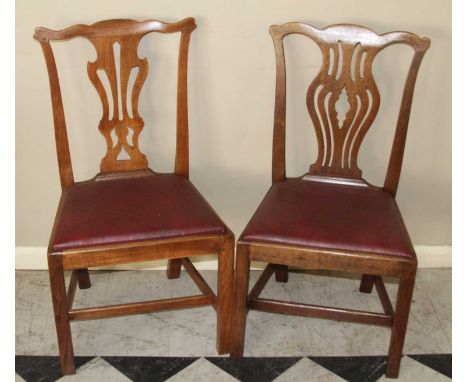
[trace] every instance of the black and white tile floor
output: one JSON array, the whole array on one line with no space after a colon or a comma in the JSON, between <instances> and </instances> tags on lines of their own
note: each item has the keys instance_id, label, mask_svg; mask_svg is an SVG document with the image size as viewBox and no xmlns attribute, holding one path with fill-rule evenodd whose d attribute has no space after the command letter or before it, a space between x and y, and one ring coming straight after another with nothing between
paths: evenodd
<instances>
[{"instance_id":1,"label":"black and white tile floor","mask_svg":"<svg viewBox=\"0 0 468 382\"><path fill-rule=\"evenodd\" d=\"M384 329L371 326L253 312L248 316L245 358L235 359L217 356L215 350L215 319L213 309L201 308L188 310L74 323L72 327L77 375L61 377L46 271L17 271L16 276L16 381L38 382L67 381L332 381L386 381L384 374L389 333ZM445 381L451 379L451 269L421 269L418 274L399 381ZM95 272L91 275L93 288L77 292L76 306L107 304L138 299L164 298L198 293L184 272L179 280L166 280L164 272L133 272ZM378 298L374 293L369 296L358 292L358 277L345 278L336 274L329 277L319 273L311 275L292 273L288 284L269 282L263 296L379 311ZM216 281L216 272L201 272L213 288ZM396 284L388 279L389 297L395 298ZM259 276L254 271L252 282Z\"/></svg>"},{"instance_id":2,"label":"black and white tile floor","mask_svg":"<svg viewBox=\"0 0 468 382\"><path fill-rule=\"evenodd\" d=\"M235 359L216 357L197 358L189 357L76 357L77 372L75 376L62 377L58 357L42 356L16 356L16 381L41 382L64 381L133 381L137 382L150 381L156 382L169 381L173 382L184 381L218 381L227 382L243 381L267 382L314 381L351 381L360 382L385 381L385 357L380 356L360 357L280 357ZM405 356L402 360L402 366L399 381L448 381L451 377L451 354L444 355L427 355Z\"/></svg>"}]
</instances>

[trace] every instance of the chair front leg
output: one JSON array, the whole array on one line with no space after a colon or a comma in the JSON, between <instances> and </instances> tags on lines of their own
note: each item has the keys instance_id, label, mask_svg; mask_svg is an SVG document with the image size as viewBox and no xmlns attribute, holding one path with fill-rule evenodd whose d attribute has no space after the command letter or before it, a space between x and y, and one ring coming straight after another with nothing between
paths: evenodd
<instances>
[{"instance_id":1,"label":"chair front leg","mask_svg":"<svg viewBox=\"0 0 468 382\"><path fill-rule=\"evenodd\" d=\"M80 289L87 289L91 287L90 277L89 274L88 269L79 269L78 271L77 269L78 285Z\"/></svg>"},{"instance_id":2,"label":"chair front leg","mask_svg":"<svg viewBox=\"0 0 468 382\"><path fill-rule=\"evenodd\" d=\"M250 249L249 245L243 244L238 244L236 252L236 265L234 291L234 309L232 329L232 338L231 351L230 355L233 357L243 357L245 336L246 320L248 309L248 293L249 281L250 259Z\"/></svg>"},{"instance_id":3,"label":"chair front leg","mask_svg":"<svg viewBox=\"0 0 468 382\"><path fill-rule=\"evenodd\" d=\"M169 279L178 279L180 276L181 269L182 263L182 259L169 259L166 272L168 280Z\"/></svg>"},{"instance_id":4,"label":"chair front leg","mask_svg":"<svg viewBox=\"0 0 468 382\"><path fill-rule=\"evenodd\" d=\"M70 323L68 313L68 308L64 275L61 256L59 255L48 255L48 261L50 282L52 298L56 327L62 372L65 375L75 374L74 356Z\"/></svg>"},{"instance_id":5,"label":"chair front leg","mask_svg":"<svg viewBox=\"0 0 468 382\"><path fill-rule=\"evenodd\" d=\"M387 363L386 376L389 378L397 378L399 373L400 366L406 332L409 315L412 296L415 281L416 269L408 275L400 278L397 297L396 307L392 329Z\"/></svg>"},{"instance_id":6,"label":"chair front leg","mask_svg":"<svg viewBox=\"0 0 468 382\"><path fill-rule=\"evenodd\" d=\"M222 242L220 252L218 256L218 274L216 307L217 315L217 350L219 354L226 354L230 352L233 305L234 261L234 240L233 236L225 236Z\"/></svg>"}]
</instances>

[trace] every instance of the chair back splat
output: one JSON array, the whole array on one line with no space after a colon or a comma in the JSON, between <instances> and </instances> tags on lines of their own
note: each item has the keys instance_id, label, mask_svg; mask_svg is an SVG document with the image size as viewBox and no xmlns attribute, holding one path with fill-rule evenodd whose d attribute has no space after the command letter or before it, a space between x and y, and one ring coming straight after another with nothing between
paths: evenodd
<instances>
[{"instance_id":1,"label":"chair back splat","mask_svg":"<svg viewBox=\"0 0 468 382\"><path fill-rule=\"evenodd\" d=\"M80 37L88 39L96 49L97 57L94 62L88 62L87 70L89 78L99 95L102 105L102 117L99 123L99 130L106 140L107 150L100 164L101 173L127 172L148 169L148 160L139 148L139 136L145 124L138 111L139 94L148 74L148 59L138 57L138 46L142 37L151 32L168 33L181 32L178 67L177 116L177 131L175 173L186 176L189 172L188 159L187 64L190 34L196 27L194 18L187 18L179 22L170 24L154 20L141 21L126 20L108 20L89 25L76 25L60 31L54 31L43 28L37 28L34 36L41 44L47 64L51 88L58 158L62 188L66 188L74 183L62 100L56 65L50 41L60 41ZM130 81L132 71L137 71L133 85ZM124 151L128 159L118 158ZM105 83L109 84L110 94L106 91Z\"/></svg>"},{"instance_id":2,"label":"chair back splat","mask_svg":"<svg viewBox=\"0 0 468 382\"><path fill-rule=\"evenodd\" d=\"M366 134L376 117L380 103L380 96L372 72L373 59L386 47L395 44L406 44L414 49L414 54L404 88L400 111L384 188L392 194L396 193L400 173L413 93L418 69L425 52L430 44L429 39L419 37L409 32L392 32L381 35L361 26L345 24L333 25L323 29L318 29L306 24L293 22L269 28L274 42L277 68L273 151L273 182L285 180L285 129L286 107L286 77L283 41L284 37L291 34L299 34L309 37L320 47L323 60L318 74L307 89L306 104L316 132L318 147L318 155L315 163L311 165L308 174L314 176L361 180L362 173L357 162L359 149ZM344 112L336 107L344 102L346 104Z\"/></svg>"}]
</instances>

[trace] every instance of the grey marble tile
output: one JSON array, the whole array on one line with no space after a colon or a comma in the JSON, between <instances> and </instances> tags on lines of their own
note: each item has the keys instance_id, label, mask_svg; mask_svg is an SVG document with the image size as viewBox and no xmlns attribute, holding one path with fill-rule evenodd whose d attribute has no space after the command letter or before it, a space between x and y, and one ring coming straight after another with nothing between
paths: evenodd
<instances>
[{"instance_id":1,"label":"grey marble tile","mask_svg":"<svg viewBox=\"0 0 468 382\"><path fill-rule=\"evenodd\" d=\"M25 354L30 347L29 343L30 339L30 329L33 317L35 313L33 310L27 309L15 309L15 354L22 355L20 354Z\"/></svg>"},{"instance_id":2,"label":"grey marble tile","mask_svg":"<svg viewBox=\"0 0 468 382\"><path fill-rule=\"evenodd\" d=\"M91 287L87 289L80 289L77 287L75 295L73 304L73 308L77 308L94 306L98 306L113 303L107 301L108 297L109 282L110 276L115 272L91 271L90 274ZM66 281L68 287L69 278L69 274Z\"/></svg>"},{"instance_id":3,"label":"grey marble tile","mask_svg":"<svg viewBox=\"0 0 468 382\"><path fill-rule=\"evenodd\" d=\"M171 297L179 297L191 295L196 295L201 293L189 275L182 269L181 274L179 279L165 280L169 283L171 290ZM216 295L217 292L217 271L200 271L200 273L205 280Z\"/></svg>"},{"instance_id":4,"label":"grey marble tile","mask_svg":"<svg viewBox=\"0 0 468 382\"><path fill-rule=\"evenodd\" d=\"M311 335L308 330L307 323L310 319L299 317L274 314L256 311L250 311L247 317L246 334L246 338L244 356L256 356L267 357L279 355L280 356L296 356L309 354L313 354L314 344L315 339Z\"/></svg>"},{"instance_id":5,"label":"grey marble tile","mask_svg":"<svg viewBox=\"0 0 468 382\"><path fill-rule=\"evenodd\" d=\"M15 300L17 309L43 309L48 308L52 309L52 303L48 273L47 271L17 271L15 281ZM84 306L86 305L90 306L102 303L107 289L107 283L109 276L109 272L91 272L91 276L92 288L84 290L77 289L74 301L74 307ZM68 289L71 272L65 272L65 284Z\"/></svg>"},{"instance_id":6,"label":"grey marble tile","mask_svg":"<svg viewBox=\"0 0 468 382\"><path fill-rule=\"evenodd\" d=\"M170 288L170 297L180 297L192 295L196 295L201 294L200 290L199 290L190 277L186 272L182 270L179 278L177 279L166 280ZM213 286L212 289L216 294L216 283L213 289ZM201 274L205 277L206 271Z\"/></svg>"},{"instance_id":7,"label":"grey marble tile","mask_svg":"<svg viewBox=\"0 0 468 382\"><path fill-rule=\"evenodd\" d=\"M170 322L169 356L200 356L201 354L205 356L217 356L216 345L216 314L213 308L209 307L201 307L201 308L181 310L173 313Z\"/></svg>"},{"instance_id":8,"label":"grey marble tile","mask_svg":"<svg viewBox=\"0 0 468 382\"><path fill-rule=\"evenodd\" d=\"M111 318L103 320L98 335L93 337L89 337L80 355L121 356L164 356L168 355L169 349L169 340L171 315L170 311L157 313Z\"/></svg>"},{"instance_id":9,"label":"grey marble tile","mask_svg":"<svg viewBox=\"0 0 468 382\"><path fill-rule=\"evenodd\" d=\"M194 309L187 309L171 312L170 329L170 339L169 356L198 356L201 354L205 356L212 356L217 355L216 346L216 313L212 307L208 306ZM179 279L167 280L171 289L171 297L179 297L191 295L197 295L201 293L188 274L183 269ZM213 271L200 271L200 273L214 292L217 293L217 272Z\"/></svg>"},{"instance_id":10,"label":"grey marble tile","mask_svg":"<svg viewBox=\"0 0 468 382\"><path fill-rule=\"evenodd\" d=\"M221 369L214 365L210 362L203 358L201 358L189 366L167 380L167 382L192 382L205 381L234 382L238 382L238 380Z\"/></svg>"},{"instance_id":11,"label":"grey marble tile","mask_svg":"<svg viewBox=\"0 0 468 382\"><path fill-rule=\"evenodd\" d=\"M297 284L295 280L284 283L280 282L276 282L274 273L273 274L259 297L266 298L270 298L280 300L290 300L293 298L291 294ZM252 289L255 284L261 273L260 271L252 271L250 277L249 289ZM291 275L290 279L291 281L291 276L294 280L295 275Z\"/></svg>"},{"instance_id":12,"label":"grey marble tile","mask_svg":"<svg viewBox=\"0 0 468 382\"><path fill-rule=\"evenodd\" d=\"M141 271L113 271L108 274L108 280L105 289L102 293L103 299L102 303L107 304L119 304L129 302L135 302L149 300L156 300L170 297L170 287L164 273L163 272Z\"/></svg>"},{"instance_id":13,"label":"grey marble tile","mask_svg":"<svg viewBox=\"0 0 468 382\"><path fill-rule=\"evenodd\" d=\"M386 354L388 347L388 343L390 336L390 330L381 327L317 319L311 319L308 324L309 333L313 336L314 346L313 351L309 354L324 356L368 355L377 355Z\"/></svg>"},{"instance_id":14,"label":"grey marble tile","mask_svg":"<svg viewBox=\"0 0 468 382\"><path fill-rule=\"evenodd\" d=\"M15 305L16 309L30 309L51 308L52 304L48 272L44 271L17 271L15 275Z\"/></svg>"},{"instance_id":15,"label":"grey marble tile","mask_svg":"<svg viewBox=\"0 0 468 382\"><path fill-rule=\"evenodd\" d=\"M24 310L17 310L16 329L16 345L15 354L20 355L58 355L56 331L52 308L49 309L40 309L32 311ZM92 321L72 322L72 332L75 355L96 355L94 348L89 348L88 344L98 337L99 329L102 321L94 320Z\"/></svg>"},{"instance_id":16,"label":"grey marble tile","mask_svg":"<svg viewBox=\"0 0 468 382\"><path fill-rule=\"evenodd\" d=\"M303 358L297 362L297 363L282 374L278 377L274 379L274 382L335 382L340 382L345 380L330 371L307 358Z\"/></svg>"},{"instance_id":17,"label":"grey marble tile","mask_svg":"<svg viewBox=\"0 0 468 382\"><path fill-rule=\"evenodd\" d=\"M443 353L451 353L451 346L431 299L427 293L425 285L420 276L424 277L424 273L422 269L417 278L410 311L410 315L408 323L407 333L404 350L405 354ZM444 281L440 280L440 284L450 282L451 278ZM433 270L426 270L431 272Z\"/></svg>"},{"instance_id":18,"label":"grey marble tile","mask_svg":"<svg viewBox=\"0 0 468 382\"><path fill-rule=\"evenodd\" d=\"M97 357L84 365L78 369L75 375L61 377L58 381L65 382L88 382L92 381L109 382L131 382L131 380L121 373L116 369L100 357Z\"/></svg>"},{"instance_id":19,"label":"grey marble tile","mask_svg":"<svg viewBox=\"0 0 468 382\"><path fill-rule=\"evenodd\" d=\"M406 382L422 381L427 382L441 382L450 381L451 379L424 365L416 361L409 357L403 357L401 363L399 376L397 381ZM395 381L395 379L390 379L383 376L377 381L381 382L386 381Z\"/></svg>"},{"instance_id":20,"label":"grey marble tile","mask_svg":"<svg viewBox=\"0 0 468 382\"><path fill-rule=\"evenodd\" d=\"M27 310L21 309L16 311L16 346L15 353L18 355L56 355L58 351L54 319L52 308L42 309Z\"/></svg>"},{"instance_id":21,"label":"grey marble tile","mask_svg":"<svg viewBox=\"0 0 468 382\"><path fill-rule=\"evenodd\" d=\"M452 341L452 270L448 268L446 269L426 269L423 271L418 272L417 282L421 289L423 289L427 297L431 302L450 345L451 345Z\"/></svg>"},{"instance_id":22,"label":"grey marble tile","mask_svg":"<svg viewBox=\"0 0 468 382\"><path fill-rule=\"evenodd\" d=\"M368 295L359 294L359 280L352 275L348 276L343 274L333 273L328 274L324 272L311 273L304 274L296 273L291 273L291 293L295 302L300 302L321 305L331 305L344 308L357 309L369 309L368 299Z\"/></svg>"},{"instance_id":23,"label":"grey marble tile","mask_svg":"<svg viewBox=\"0 0 468 382\"><path fill-rule=\"evenodd\" d=\"M80 321L72 322L71 326L75 355L80 356L90 356L103 355L97 351L95 344L98 343L102 340L101 335L101 328L106 323L101 320L91 320L87 321Z\"/></svg>"}]
</instances>

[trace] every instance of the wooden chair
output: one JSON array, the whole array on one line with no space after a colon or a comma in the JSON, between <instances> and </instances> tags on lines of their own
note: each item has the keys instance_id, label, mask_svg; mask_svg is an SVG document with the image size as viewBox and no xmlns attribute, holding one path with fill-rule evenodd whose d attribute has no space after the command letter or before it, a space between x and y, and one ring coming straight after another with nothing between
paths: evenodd
<instances>
[{"instance_id":1,"label":"wooden chair","mask_svg":"<svg viewBox=\"0 0 468 382\"><path fill-rule=\"evenodd\" d=\"M391 327L391 336L387 369L387 377L396 377L399 370L417 264L416 256L395 199L403 158L403 154L416 76L422 59L431 41L406 32L395 32L379 35L364 27L344 24L330 26L321 30L305 24L295 22L269 28L275 47L277 71L273 142L272 178L273 184L243 232L237 244L235 290L235 315L233 319L233 339L232 356L243 356L246 314L249 308L269 312L380 325ZM308 88L306 102L316 132L318 144L318 157L307 174L299 178L287 178L285 168L286 77L283 38L291 34L305 35L318 44L324 59L319 72ZM382 188L373 186L363 180L357 162L359 148L365 135L376 116L379 106L379 93L372 74L372 64L376 55L386 47L395 44L407 44L415 50L405 85L385 183ZM273 273L278 281L287 282L288 266L304 268L354 272L362 274L360 292L370 293L374 285L382 302L384 314L280 301L258 297ZM269 263L256 284L248 295L249 264L252 259ZM389 299L381 276L399 276L399 286L395 312ZM337 115L336 104L343 92L348 97L349 111L343 116Z\"/></svg>"},{"instance_id":2,"label":"wooden chair","mask_svg":"<svg viewBox=\"0 0 468 382\"><path fill-rule=\"evenodd\" d=\"M48 262L59 349L63 374L73 374L75 370L70 321L84 320L212 305L217 313L217 349L220 354L229 353L229 340L234 262L233 258L234 238L231 232L189 180L189 157L187 91L187 66L190 35L196 27L194 18L188 18L176 23L166 23L158 21L110 20L89 25L76 25L60 31L37 28L33 37L41 43L49 75L62 194L48 249ZM50 41L71 39L84 36L96 48L97 60L88 64L88 75L102 102L103 114L98 126L107 143L107 151L101 162L99 174L89 181L74 182L58 75ZM144 124L138 110L139 94L148 73L148 61L138 57L137 50L140 39L149 32L170 33L181 32L178 68L176 147L175 172L171 174L158 174L149 169L147 157L139 151L138 138ZM178 278L182 264L203 294L193 296L79 309L71 308L77 284L81 288L90 288L89 267L138 262L157 259L169 259L167 274L169 278ZM217 253L219 262L217 296L211 289L192 264L188 256ZM98 75L98 70L106 73L112 93L108 95ZM130 71L135 67L138 71L133 88L128 89ZM113 48L115 43L120 45L120 65L116 64ZM64 270L72 270L69 287L66 292ZM119 159L119 153L128 153L129 159ZM127 89L132 92L127 101ZM132 137L131 141L126 140L130 132Z\"/></svg>"}]
</instances>

